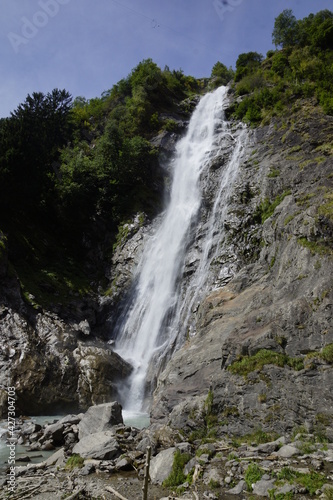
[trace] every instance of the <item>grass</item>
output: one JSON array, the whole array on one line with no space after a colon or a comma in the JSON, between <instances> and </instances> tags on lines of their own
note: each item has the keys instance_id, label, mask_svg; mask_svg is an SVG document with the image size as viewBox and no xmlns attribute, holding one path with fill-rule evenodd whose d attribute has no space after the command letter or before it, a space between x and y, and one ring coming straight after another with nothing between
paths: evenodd
<instances>
[{"instance_id":1,"label":"grass","mask_svg":"<svg viewBox=\"0 0 333 500\"><path fill-rule=\"evenodd\" d=\"M327 363L332 364L333 364L333 343L329 344L322 349L320 353L321 358L325 360Z\"/></svg>"},{"instance_id":2,"label":"grass","mask_svg":"<svg viewBox=\"0 0 333 500\"><path fill-rule=\"evenodd\" d=\"M324 492L324 500L333 500L333 487L328 487L330 488L326 488Z\"/></svg>"},{"instance_id":3,"label":"grass","mask_svg":"<svg viewBox=\"0 0 333 500\"><path fill-rule=\"evenodd\" d=\"M263 431L260 427L252 433L239 437L233 437L232 440L233 445L237 448L245 443L249 444L253 444L257 445L267 443L275 440L279 437L276 433L268 432Z\"/></svg>"},{"instance_id":4,"label":"grass","mask_svg":"<svg viewBox=\"0 0 333 500\"><path fill-rule=\"evenodd\" d=\"M252 371L261 371L265 365L273 365L281 367L289 366L297 371L304 368L303 360L300 358L291 358L284 354L264 349L262 349L252 356L243 356L232 364L227 368L231 373L244 376L246 378Z\"/></svg>"},{"instance_id":5,"label":"grass","mask_svg":"<svg viewBox=\"0 0 333 500\"><path fill-rule=\"evenodd\" d=\"M331 247L327 245L325 241L317 240L319 241L309 241L306 237L302 237L297 240L299 244L305 248L309 249L312 255L318 254L321 255L333 255L333 251Z\"/></svg>"},{"instance_id":6,"label":"grass","mask_svg":"<svg viewBox=\"0 0 333 500\"><path fill-rule=\"evenodd\" d=\"M244 478L247 485L249 491L252 491L252 485L261 479L261 478L264 474L264 471L259 467L257 463L250 463L245 473Z\"/></svg>"},{"instance_id":7,"label":"grass","mask_svg":"<svg viewBox=\"0 0 333 500\"><path fill-rule=\"evenodd\" d=\"M312 471L307 474L299 472L291 468L287 467L283 467L277 475L277 479L285 480L292 484L296 483L301 486L305 488L310 495L314 495L316 491L320 489L325 483L327 481L325 475L323 474Z\"/></svg>"},{"instance_id":8,"label":"grass","mask_svg":"<svg viewBox=\"0 0 333 500\"><path fill-rule=\"evenodd\" d=\"M291 190L288 190L279 195L272 201L271 201L267 198L266 198L260 203L255 212L254 216L255 220L257 220L263 223L270 217L272 216L277 206L282 202L285 197L291 194Z\"/></svg>"},{"instance_id":9,"label":"grass","mask_svg":"<svg viewBox=\"0 0 333 500\"><path fill-rule=\"evenodd\" d=\"M77 454L73 454L67 461L65 467L67 469L71 470L75 468L82 468L84 463L84 459L79 455Z\"/></svg>"},{"instance_id":10,"label":"grass","mask_svg":"<svg viewBox=\"0 0 333 500\"><path fill-rule=\"evenodd\" d=\"M325 203L321 204L321 205L318 210L318 213L329 219L331 220L329 221L333 221L333 193L329 192L324 195Z\"/></svg>"}]
</instances>

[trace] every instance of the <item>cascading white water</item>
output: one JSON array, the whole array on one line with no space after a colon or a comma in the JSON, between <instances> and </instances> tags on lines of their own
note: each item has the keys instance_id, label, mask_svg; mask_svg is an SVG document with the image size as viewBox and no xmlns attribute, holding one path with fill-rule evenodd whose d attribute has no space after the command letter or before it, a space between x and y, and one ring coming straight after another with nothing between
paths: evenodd
<instances>
[{"instance_id":1,"label":"cascading white water","mask_svg":"<svg viewBox=\"0 0 333 500\"><path fill-rule=\"evenodd\" d=\"M177 282L181 275L184 264L186 250L190 241L201 203L200 176L211 160L211 152L215 149L216 130L223 128L223 116L222 105L227 92L226 87L221 87L212 93L205 95L200 101L191 118L186 136L180 140L177 146L170 200L159 227L154 235L147 244L136 273L136 286L131 303L127 306L127 313L121 325L116 326L119 332L116 342L116 350L124 358L132 363L134 370L123 398L124 408L133 412L141 412L144 397L146 376L150 361L156 352L163 351L163 343L174 341L174 335L167 339L166 331L172 322L169 317L179 317L182 308L179 302L179 289ZM209 249L203 251L206 262Z\"/></svg>"}]
</instances>

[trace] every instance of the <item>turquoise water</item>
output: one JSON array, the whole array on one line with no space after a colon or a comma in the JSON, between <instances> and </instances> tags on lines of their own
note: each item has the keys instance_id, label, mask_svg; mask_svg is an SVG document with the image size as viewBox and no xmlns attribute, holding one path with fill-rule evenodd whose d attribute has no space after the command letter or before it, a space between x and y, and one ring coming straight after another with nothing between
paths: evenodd
<instances>
[{"instance_id":1,"label":"turquoise water","mask_svg":"<svg viewBox=\"0 0 333 500\"><path fill-rule=\"evenodd\" d=\"M122 412L124 423L124 424L141 429L148 427L150 423L150 419L148 414L146 413L123 410Z\"/></svg>"},{"instance_id":2,"label":"turquoise water","mask_svg":"<svg viewBox=\"0 0 333 500\"><path fill-rule=\"evenodd\" d=\"M27 447L20 445L15 445L15 465L23 465L23 463L20 463L20 457L24 456L29 455L31 462L29 463L38 463L44 460L50 456L55 451L47 451L27 452ZM6 442L7 421L3 420L0 423L0 475L8 465L9 449ZM42 425L53 423L55 420L59 420L62 416L40 416L36 417L30 417L25 420L28 422L33 422Z\"/></svg>"}]
</instances>

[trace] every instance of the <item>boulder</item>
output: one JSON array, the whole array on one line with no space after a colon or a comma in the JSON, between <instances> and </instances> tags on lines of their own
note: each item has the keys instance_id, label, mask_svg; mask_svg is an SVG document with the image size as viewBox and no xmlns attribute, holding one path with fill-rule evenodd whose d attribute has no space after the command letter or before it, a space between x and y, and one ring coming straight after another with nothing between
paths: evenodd
<instances>
[{"instance_id":1,"label":"boulder","mask_svg":"<svg viewBox=\"0 0 333 500\"><path fill-rule=\"evenodd\" d=\"M40 443L44 443L48 442L51 443L56 446L61 446L64 442L64 434L65 426L58 422L57 423L48 425L45 427L44 432L42 436L39 440Z\"/></svg>"},{"instance_id":2,"label":"boulder","mask_svg":"<svg viewBox=\"0 0 333 500\"><path fill-rule=\"evenodd\" d=\"M269 492L271 490L274 488L274 480L261 480L253 484L253 494L259 496L266 497L270 497Z\"/></svg>"},{"instance_id":3,"label":"boulder","mask_svg":"<svg viewBox=\"0 0 333 500\"><path fill-rule=\"evenodd\" d=\"M162 451L156 456L152 458L150 465L150 479L153 484L162 484L164 480L166 480L171 473L174 459L174 456L177 448L173 447Z\"/></svg>"},{"instance_id":4,"label":"boulder","mask_svg":"<svg viewBox=\"0 0 333 500\"><path fill-rule=\"evenodd\" d=\"M295 455L299 454L299 450L294 446L290 444L285 444L287 445L282 446L279 451L276 452L276 455L282 458L290 458Z\"/></svg>"},{"instance_id":5,"label":"boulder","mask_svg":"<svg viewBox=\"0 0 333 500\"><path fill-rule=\"evenodd\" d=\"M247 491L247 485L245 481L243 480L241 480L236 486L228 491L229 494L236 495L238 496L239 495L244 491Z\"/></svg>"},{"instance_id":6,"label":"boulder","mask_svg":"<svg viewBox=\"0 0 333 500\"><path fill-rule=\"evenodd\" d=\"M91 434L109 430L114 426L119 424L123 424L122 411L121 405L117 402L113 402L111 403L107 403L90 407L85 414L78 425L79 431L79 440Z\"/></svg>"},{"instance_id":7,"label":"boulder","mask_svg":"<svg viewBox=\"0 0 333 500\"><path fill-rule=\"evenodd\" d=\"M115 438L114 432L109 431L105 431L89 434L84 437L74 446L73 451L74 454L78 454L84 458L89 458L99 460L110 460L117 457L121 454L121 450L119 444Z\"/></svg>"},{"instance_id":8,"label":"boulder","mask_svg":"<svg viewBox=\"0 0 333 500\"><path fill-rule=\"evenodd\" d=\"M76 350L74 350L73 355L77 366L79 402L82 408L86 408L90 406L99 404L116 399L118 394L117 385L118 381L129 376L132 370L132 366L109 348L99 347L91 345L87 346L80 342Z\"/></svg>"}]
</instances>

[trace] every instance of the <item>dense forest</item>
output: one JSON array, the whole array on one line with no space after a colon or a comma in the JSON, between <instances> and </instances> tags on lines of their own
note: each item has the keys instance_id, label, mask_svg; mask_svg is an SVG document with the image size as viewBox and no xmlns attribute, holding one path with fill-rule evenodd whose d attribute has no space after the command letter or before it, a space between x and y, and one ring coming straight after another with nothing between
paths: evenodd
<instances>
[{"instance_id":1,"label":"dense forest","mask_svg":"<svg viewBox=\"0 0 333 500\"><path fill-rule=\"evenodd\" d=\"M160 69L150 58L141 62L127 76L97 98L88 100L83 97L74 98L65 90L55 89L46 95L37 91L25 99L9 117L0 121L0 258L8 258L8 272L17 277L26 299L36 307L52 305L54 298L65 306L75 296L92 293L102 286L106 258L110 259L119 229L138 212L153 217L161 208L163 174L159 166L157 149L152 146L151 139L163 131L178 132L178 121L172 117L187 121L192 110L191 97L229 83L236 97L227 112L229 118L243 120L253 127L269 123L272 117L292 112L302 99L312 99L322 113L333 115L333 13L326 10L298 21L290 10L285 10L276 18L272 38L277 50L270 50L265 57L255 52L240 54L234 71L219 61L213 67L210 78L200 80L184 74L182 70ZM98 254L104 255L98 263Z\"/></svg>"}]
</instances>

